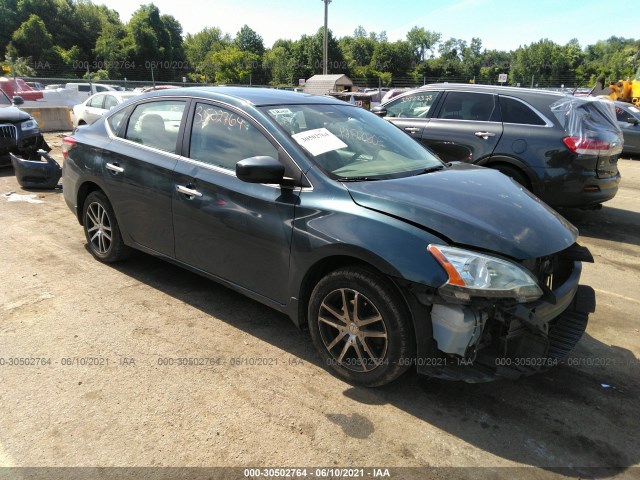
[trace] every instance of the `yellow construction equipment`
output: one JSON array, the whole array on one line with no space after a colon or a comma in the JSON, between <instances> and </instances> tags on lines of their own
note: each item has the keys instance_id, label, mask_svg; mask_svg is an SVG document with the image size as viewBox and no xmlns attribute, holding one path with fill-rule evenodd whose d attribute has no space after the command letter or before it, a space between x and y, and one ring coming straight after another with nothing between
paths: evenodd
<instances>
[{"instance_id":1,"label":"yellow construction equipment","mask_svg":"<svg viewBox=\"0 0 640 480\"><path fill-rule=\"evenodd\" d=\"M616 101L621 101L636 104L634 105L640 106L640 69L639 67L633 80L620 80L617 82L611 82L608 87L604 87L604 78L600 78L590 93L590 95L599 96L603 96Z\"/></svg>"}]
</instances>

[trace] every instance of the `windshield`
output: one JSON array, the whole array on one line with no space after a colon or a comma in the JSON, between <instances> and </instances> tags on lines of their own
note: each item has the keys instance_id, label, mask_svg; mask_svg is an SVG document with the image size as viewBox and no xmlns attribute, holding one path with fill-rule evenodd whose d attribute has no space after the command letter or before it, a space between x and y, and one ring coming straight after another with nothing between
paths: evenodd
<instances>
[{"instance_id":1,"label":"windshield","mask_svg":"<svg viewBox=\"0 0 640 480\"><path fill-rule=\"evenodd\" d=\"M319 168L332 178L342 180L368 180L401 177L443 167L443 163L437 157L395 126L367 111L360 108L346 105L293 105L264 107L265 111L294 141L298 143Z\"/></svg>"},{"instance_id":2,"label":"windshield","mask_svg":"<svg viewBox=\"0 0 640 480\"><path fill-rule=\"evenodd\" d=\"M12 103L8 96L1 90L0 91L0 105L12 105Z\"/></svg>"}]
</instances>

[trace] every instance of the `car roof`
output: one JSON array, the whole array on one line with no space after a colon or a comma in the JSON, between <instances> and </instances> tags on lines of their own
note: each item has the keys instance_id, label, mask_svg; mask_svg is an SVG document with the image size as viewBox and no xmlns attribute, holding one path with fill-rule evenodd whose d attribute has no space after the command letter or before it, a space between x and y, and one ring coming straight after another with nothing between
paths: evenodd
<instances>
[{"instance_id":1,"label":"car roof","mask_svg":"<svg viewBox=\"0 0 640 480\"><path fill-rule=\"evenodd\" d=\"M449 90L460 90L484 92L488 93L509 94L515 95L520 94L538 94L559 97L566 96L566 93L541 89L537 89L522 87L516 87L493 85L463 84L465 83L435 83L419 87L418 90L437 88L441 88Z\"/></svg>"},{"instance_id":2,"label":"car roof","mask_svg":"<svg viewBox=\"0 0 640 480\"><path fill-rule=\"evenodd\" d=\"M186 87L188 88L160 90L143 94L147 98L152 97L169 96L174 97L178 96L199 97L207 99L225 101L240 104L250 104L254 106L283 105L308 104L334 104L343 105L346 103L332 97L324 96L316 96L308 94L277 89L245 87Z\"/></svg>"}]
</instances>

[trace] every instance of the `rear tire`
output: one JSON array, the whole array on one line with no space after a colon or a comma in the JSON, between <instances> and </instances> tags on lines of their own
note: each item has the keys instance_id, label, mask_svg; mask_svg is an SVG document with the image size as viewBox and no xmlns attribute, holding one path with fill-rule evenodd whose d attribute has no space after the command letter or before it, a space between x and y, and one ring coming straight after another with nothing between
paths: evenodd
<instances>
[{"instance_id":1,"label":"rear tire","mask_svg":"<svg viewBox=\"0 0 640 480\"><path fill-rule=\"evenodd\" d=\"M384 277L368 269L357 267L347 267L333 271L320 280L312 292L308 310L308 319L312 340L325 365L330 366L337 375L354 384L370 387L381 386L394 380L404 373L412 363L415 356L415 339L408 311L403 301Z\"/></svg>"},{"instance_id":2,"label":"rear tire","mask_svg":"<svg viewBox=\"0 0 640 480\"><path fill-rule=\"evenodd\" d=\"M116 218L112 207L105 194L101 191L94 191L89 194L85 200L83 207L82 215L85 234L90 252L98 260L105 263L112 263L125 259L130 253L130 249L124 244Z\"/></svg>"}]
</instances>

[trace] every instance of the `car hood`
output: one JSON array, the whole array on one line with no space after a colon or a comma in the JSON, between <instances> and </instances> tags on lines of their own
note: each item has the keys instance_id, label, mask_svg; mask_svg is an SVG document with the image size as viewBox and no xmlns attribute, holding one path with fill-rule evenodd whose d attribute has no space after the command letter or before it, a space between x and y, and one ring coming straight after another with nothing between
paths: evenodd
<instances>
[{"instance_id":1,"label":"car hood","mask_svg":"<svg viewBox=\"0 0 640 480\"><path fill-rule=\"evenodd\" d=\"M10 106L0 108L0 122L9 122L14 123L19 121L23 121L31 118L30 115L16 107Z\"/></svg>"},{"instance_id":2,"label":"car hood","mask_svg":"<svg viewBox=\"0 0 640 480\"><path fill-rule=\"evenodd\" d=\"M361 206L417 224L454 244L468 246L505 255L520 260L545 256L562 250L574 244L578 235L577 229L547 205L498 171L465 164L456 164L444 170L398 179L344 183L356 203Z\"/></svg>"}]
</instances>

